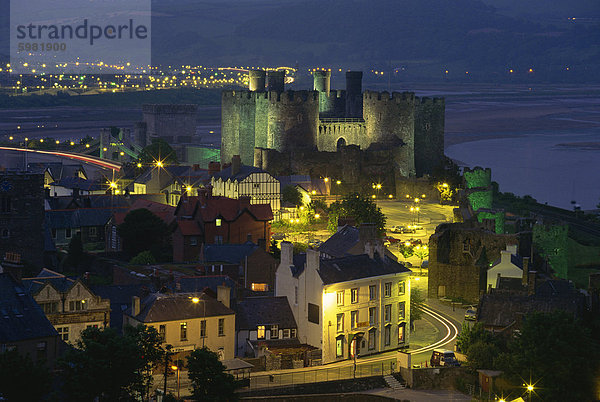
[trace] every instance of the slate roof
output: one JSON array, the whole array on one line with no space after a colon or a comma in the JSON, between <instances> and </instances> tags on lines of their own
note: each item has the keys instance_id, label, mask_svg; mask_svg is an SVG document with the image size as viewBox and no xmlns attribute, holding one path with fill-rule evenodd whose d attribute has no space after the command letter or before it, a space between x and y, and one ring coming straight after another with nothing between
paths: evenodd
<instances>
[{"instance_id":1,"label":"slate roof","mask_svg":"<svg viewBox=\"0 0 600 402\"><path fill-rule=\"evenodd\" d=\"M28 170L40 173L44 173L48 169L54 180L59 181L64 178L69 177L76 177L76 173L81 170L87 178L87 174L82 164L65 164L58 162L52 162L48 163L40 162L28 163Z\"/></svg>"},{"instance_id":2,"label":"slate roof","mask_svg":"<svg viewBox=\"0 0 600 402\"><path fill-rule=\"evenodd\" d=\"M218 286L228 286L231 290L230 296L232 301L236 298L235 290L237 286L236 282L232 280L229 276L223 275L211 275L209 276L185 276L180 278L179 281L180 291L189 293L194 292L200 292L206 289L210 289L216 295Z\"/></svg>"},{"instance_id":3,"label":"slate roof","mask_svg":"<svg viewBox=\"0 0 600 402\"><path fill-rule=\"evenodd\" d=\"M397 262L385 257L372 259L366 254L357 255L334 259L321 259L318 272L322 280L325 285L329 284L349 281L357 279L372 277L391 274L407 272L411 272L408 268Z\"/></svg>"},{"instance_id":4,"label":"slate roof","mask_svg":"<svg viewBox=\"0 0 600 402\"><path fill-rule=\"evenodd\" d=\"M111 313L110 314L110 327L120 329L123 327L123 312L130 308L133 296L141 297L145 289L147 293L148 289L142 284L130 284L126 285L100 285L90 286L90 289L97 295L104 299L110 300Z\"/></svg>"},{"instance_id":5,"label":"slate roof","mask_svg":"<svg viewBox=\"0 0 600 402\"><path fill-rule=\"evenodd\" d=\"M242 181L250 175L254 173L267 173L267 172L259 168L253 166L245 165L240 165L239 171L236 175L232 175L232 166L227 167L219 172L215 173L213 177L216 179L221 179L224 181L230 180L233 181Z\"/></svg>"},{"instance_id":6,"label":"slate roof","mask_svg":"<svg viewBox=\"0 0 600 402\"><path fill-rule=\"evenodd\" d=\"M258 325L277 325L281 328L298 328L286 296L272 297L262 297L252 297L246 298L238 302L235 309L236 313L236 330L249 330L256 329Z\"/></svg>"},{"instance_id":7,"label":"slate roof","mask_svg":"<svg viewBox=\"0 0 600 402\"><path fill-rule=\"evenodd\" d=\"M242 244L208 244L204 246L203 255L203 263L217 263L238 264L242 262L245 257L251 255L259 246L251 242L247 242Z\"/></svg>"},{"instance_id":8,"label":"slate roof","mask_svg":"<svg viewBox=\"0 0 600 402\"><path fill-rule=\"evenodd\" d=\"M273 215L270 204L253 204L245 206L242 200L218 196L193 196L182 198L179 203L175 212L179 216L185 216L195 218L200 217L203 222L212 222L219 218L229 222L234 221L246 210L257 220L262 221L268 221L273 219Z\"/></svg>"},{"instance_id":9,"label":"slate roof","mask_svg":"<svg viewBox=\"0 0 600 402\"><path fill-rule=\"evenodd\" d=\"M32 339L57 336L57 332L38 305L29 293L21 286L7 273L0 273L0 343L6 343Z\"/></svg>"},{"instance_id":10,"label":"slate roof","mask_svg":"<svg viewBox=\"0 0 600 402\"><path fill-rule=\"evenodd\" d=\"M73 228L99 226L105 226L115 210L110 208L79 208L81 209L59 210L49 210L45 212L46 222L51 229ZM123 208L119 208L121 211Z\"/></svg>"},{"instance_id":11,"label":"slate roof","mask_svg":"<svg viewBox=\"0 0 600 402\"><path fill-rule=\"evenodd\" d=\"M523 269L523 257L519 255L512 254L510 255L511 259L511 263L521 269ZM494 267L500 263L501 261L501 257L497 258L492 264L490 268Z\"/></svg>"},{"instance_id":12,"label":"slate roof","mask_svg":"<svg viewBox=\"0 0 600 402\"><path fill-rule=\"evenodd\" d=\"M235 312L215 299L203 293L199 295L195 293L180 293L172 294L152 293L146 297L141 301L140 314L134 317L136 320L147 323L182 320L205 317L231 315ZM202 302L194 303L191 300L192 297L199 297ZM130 307L126 310L125 314L132 316L132 308Z\"/></svg>"},{"instance_id":13,"label":"slate roof","mask_svg":"<svg viewBox=\"0 0 600 402\"><path fill-rule=\"evenodd\" d=\"M318 251L326 254L334 258L340 258L348 255L348 250L359 242L359 229L352 226L346 225L330 237L318 247Z\"/></svg>"},{"instance_id":14,"label":"slate roof","mask_svg":"<svg viewBox=\"0 0 600 402\"><path fill-rule=\"evenodd\" d=\"M73 277L68 277L44 267L37 276L30 278L23 278L22 281L23 287L29 292L34 295L38 293L42 289L49 283L59 292L66 292L77 282L77 278Z\"/></svg>"}]
</instances>

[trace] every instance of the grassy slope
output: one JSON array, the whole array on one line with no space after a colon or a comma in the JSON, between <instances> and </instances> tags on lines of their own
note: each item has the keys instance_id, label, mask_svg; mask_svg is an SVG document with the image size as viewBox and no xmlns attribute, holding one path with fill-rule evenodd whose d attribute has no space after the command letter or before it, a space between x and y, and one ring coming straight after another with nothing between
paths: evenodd
<instances>
[{"instance_id":1,"label":"grassy slope","mask_svg":"<svg viewBox=\"0 0 600 402\"><path fill-rule=\"evenodd\" d=\"M588 275L595 272L600 272L600 246L585 246L578 243L569 237L568 242L568 273L569 279L573 281L578 288L587 288L588 284ZM581 267L581 265L586 265L591 267Z\"/></svg>"}]
</instances>

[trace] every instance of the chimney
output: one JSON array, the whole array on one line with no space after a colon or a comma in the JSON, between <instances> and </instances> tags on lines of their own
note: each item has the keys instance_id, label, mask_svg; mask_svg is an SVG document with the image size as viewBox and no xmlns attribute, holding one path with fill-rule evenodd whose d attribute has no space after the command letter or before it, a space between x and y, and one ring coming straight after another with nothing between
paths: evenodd
<instances>
[{"instance_id":1,"label":"chimney","mask_svg":"<svg viewBox=\"0 0 600 402\"><path fill-rule=\"evenodd\" d=\"M307 272L310 268L310 270L314 270L314 272L317 272L320 266L320 255L319 251L312 249L308 248L306 252L306 266Z\"/></svg>"},{"instance_id":2,"label":"chimney","mask_svg":"<svg viewBox=\"0 0 600 402\"><path fill-rule=\"evenodd\" d=\"M364 242L366 242L371 240L378 239L376 225L373 223L362 223L359 227L359 241Z\"/></svg>"},{"instance_id":3,"label":"chimney","mask_svg":"<svg viewBox=\"0 0 600 402\"><path fill-rule=\"evenodd\" d=\"M527 257L523 257L523 261L522 263L523 267L522 280L522 285L525 286L526 286L528 282L529 262L529 258Z\"/></svg>"},{"instance_id":4,"label":"chimney","mask_svg":"<svg viewBox=\"0 0 600 402\"><path fill-rule=\"evenodd\" d=\"M241 163L241 159L240 155L234 155L232 158L231 171L231 175L233 176L237 175L240 171Z\"/></svg>"},{"instance_id":5,"label":"chimney","mask_svg":"<svg viewBox=\"0 0 600 402\"><path fill-rule=\"evenodd\" d=\"M221 171L221 164L218 162L210 162L208 166L208 172L210 176L214 176L217 173Z\"/></svg>"},{"instance_id":6,"label":"chimney","mask_svg":"<svg viewBox=\"0 0 600 402\"><path fill-rule=\"evenodd\" d=\"M133 296L132 299L132 313L133 317L135 317L140 314L140 298L137 296Z\"/></svg>"},{"instance_id":7,"label":"chimney","mask_svg":"<svg viewBox=\"0 0 600 402\"><path fill-rule=\"evenodd\" d=\"M289 267L289 266L293 265L293 246L291 242L287 241L282 241L280 245L281 253L280 257L281 259L281 265L285 267Z\"/></svg>"},{"instance_id":8,"label":"chimney","mask_svg":"<svg viewBox=\"0 0 600 402\"><path fill-rule=\"evenodd\" d=\"M364 253L368 255L370 259L373 259L374 257L374 248L371 242L369 241L364 243Z\"/></svg>"},{"instance_id":9,"label":"chimney","mask_svg":"<svg viewBox=\"0 0 600 402\"><path fill-rule=\"evenodd\" d=\"M230 288L224 285L221 285L217 287L217 300L227 307L229 308L230 306Z\"/></svg>"},{"instance_id":10,"label":"chimney","mask_svg":"<svg viewBox=\"0 0 600 402\"><path fill-rule=\"evenodd\" d=\"M528 274L527 292L529 296L535 295L537 282L536 284L536 271L529 271Z\"/></svg>"},{"instance_id":11,"label":"chimney","mask_svg":"<svg viewBox=\"0 0 600 402\"><path fill-rule=\"evenodd\" d=\"M506 264L511 262L511 252L507 250L501 250L501 262L502 264Z\"/></svg>"}]
</instances>

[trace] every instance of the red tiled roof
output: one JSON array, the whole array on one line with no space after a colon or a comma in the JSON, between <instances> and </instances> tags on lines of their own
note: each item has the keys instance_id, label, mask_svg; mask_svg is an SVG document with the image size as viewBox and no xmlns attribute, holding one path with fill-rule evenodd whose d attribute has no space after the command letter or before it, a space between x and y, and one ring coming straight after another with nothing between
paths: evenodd
<instances>
[{"instance_id":1,"label":"red tiled roof","mask_svg":"<svg viewBox=\"0 0 600 402\"><path fill-rule=\"evenodd\" d=\"M259 204L247 205L247 200L241 200L218 196L205 197L199 196L195 196L180 200L177 212L179 216L192 216L199 213L203 222L212 222L219 216L226 221L234 221L246 210L255 217L256 220L263 221L268 221L273 219L273 215L270 204Z\"/></svg>"},{"instance_id":2,"label":"red tiled roof","mask_svg":"<svg viewBox=\"0 0 600 402\"><path fill-rule=\"evenodd\" d=\"M202 231L196 221L192 220L182 220L177 222L179 229L184 236L190 236L201 235Z\"/></svg>"}]
</instances>

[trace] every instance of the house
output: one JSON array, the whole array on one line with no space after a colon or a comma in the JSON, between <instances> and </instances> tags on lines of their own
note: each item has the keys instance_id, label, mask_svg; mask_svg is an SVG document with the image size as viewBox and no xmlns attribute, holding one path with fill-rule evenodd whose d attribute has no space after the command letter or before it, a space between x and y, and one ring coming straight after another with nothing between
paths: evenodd
<instances>
[{"instance_id":1,"label":"house","mask_svg":"<svg viewBox=\"0 0 600 402\"><path fill-rule=\"evenodd\" d=\"M44 188L49 189L51 183L58 182L65 178L74 177L87 180L88 176L82 164L64 164L61 162L52 162L50 163L38 162L27 164L27 170L36 173L40 173L44 175Z\"/></svg>"},{"instance_id":2,"label":"house","mask_svg":"<svg viewBox=\"0 0 600 402\"><path fill-rule=\"evenodd\" d=\"M102 298L93 293L88 286L79 279L70 278L56 272L47 269L43 269L36 277L22 279L23 287L30 293L57 331L63 341L75 344L80 338L81 332L89 327L103 328L109 326L110 316L110 301Z\"/></svg>"},{"instance_id":3,"label":"house","mask_svg":"<svg viewBox=\"0 0 600 402\"><path fill-rule=\"evenodd\" d=\"M183 360L192 350L206 346L211 350L219 355L220 360L231 359L235 356L235 313L229 306L230 289L221 285L218 290L216 299L204 292L200 293L176 293L172 294L152 293L142 299L133 296L131 307L124 312L124 325L134 325L143 324L155 328L162 338L163 346L172 345L172 351L176 353L172 360Z\"/></svg>"},{"instance_id":4,"label":"house","mask_svg":"<svg viewBox=\"0 0 600 402\"><path fill-rule=\"evenodd\" d=\"M93 285L89 287L95 294L104 299L110 301L110 309L111 309L109 326L119 332L121 332L123 328L123 312L131 307L132 298L135 296L142 298L146 296L150 293L150 289L145 285L138 283L134 284L120 285Z\"/></svg>"},{"instance_id":5,"label":"house","mask_svg":"<svg viewBox=\"0 0 600 402\"><path fill-rule=\"evenodd\" d=\"M261 349L270 347L300 345L297 336L297 325L286 296L275 297L268 296L266 297L248 297L237 303L236 308L236 355L242 357L259 357Z\"/></svg>"},{"instance_id":6,"label":"house","mask_svg":"<svg viewBox=\"0 0 600 402\"><path fill-rule=\"evenodd\" d=\"M496 288L498 284L499 278L516 278L521 279L525 271L526 275L529 263L529 257L522 257L517 254L517 245L507 245L506 250L501 250L501 254L500 258L493 262L491 266L487 271L487 285L485 289Z\"/></svg>"},{"instance_id":7,"label":"house","mask_svg":"<svg viewBox=\"0 0 600 402\"><path fill-rule=\"evenodd\" d=\"M0 319L2 323L0 327L0 353L14 349L23 355L27 355L35 361L44 361L53 366L59 354L59 345L60 341L56 330L32 297L18 281L10 274L2 271L0 266Z\"/></svg>"},{"instance_id":8,"label":"house","mask_svg":"<svg viewBox=\"0 0 600 402\"><path fill-rule=\"evenodd\" d=\"M279 262L270 254L265 249L265 244L258 245L251 242L247 242L242 244L205 244L199 258L200 262L200 268L206 274L210 274L217 273L227 275L237 282L243 287L253 291L262 292L273 290L275 283L275 273Z\"/></svg>"},{"instance_id":9,"label":"house","mask_svg":"<svg viewBox=\"0 0 600 402\"><path fill-rule=\"evenodd\" d=\"M117 252L122 251L122 241L117 232L117 227L124 222L125 218L129 212L138 209L147 209L166 223L170 231L175 219L174 214L175 208L169 205L140 198L134 201L128 209L121 209L112 216L108 221L105 228L106 232L106 252Z\"/></svg>"},{"instance_id":10,"label":"house","mask_svg":"<svg viewBox=\"0 0 600 402\"><path fill-rule=\"evenodd\" d=\"M383 248L383 241L378 235L376 225L369 223L363 223L359 228L349 225L344 225L334 234L318 247L321 257L326 259L339 258L351 255L356 255L363 254L366 242L380 243ZM397 261L397 258L385 247L384 252L387 258Z\"/></svg>"},{"instance_id":11,"label":"house","mask_svg":"<svg viewBox=\"0 0 600 402\"><path fill-rule=\"evenodd\" d=\"M96 181L84 179L80 177L65 177L60 180L53 182L48 185L51 197L64 196L75 196L82 195L82 196L94 194L105 194L109 188L109 186Z\"/></svg>"},{"instance_id":12,"label":"house","mask_svg":"<svg viewBox=\"0 0 600 402\"><path fill-rule=\"evenodd\" d=\"M105 245L105 228L112 215L117 211L123 210L123 206L119 208L85 208L66 210L47 210L45 213L46 222L50 230L52 239L56 247L63 247L67 246L76 234L80 234L83 245L91 245L96 243L95 249L104 249Z\"/></svg>"},{"instance_id":13,"label":"house","mask_svg":"<svg viewBox=\"0 0 600 402\"><path fill-rule=\"evenodd\" d=\"M240 244L250 241L258 241L262 239L270 239L271 231L270 221L274 218L269 204L251 204L249 197L242 197L238 199L212 196L206 192L200 192L199 196L186 196L182 198L174 213L177 219L173 237L173 255L175 261L197 260L202 244Z\"/></svg>"},{"instance_id":14,"label":"house","mask_svg":"<svg viewBox=\"0 0 600 402\"><path fill-rule=\"evenodd\" d=\"M410 270L398 262L386 257L380 243L365 242L365 253L338 258L322 259L316 250L308 249L304 256L294 257L292 243L283 241L281 245L281 262L276 273L276 296L286 296L298 325L298 335L300 342L322 349L322 362L327 363L350 358L355 354L361 356L392 350L408 346L409 342L408 324L410 319Z\"/></svg>"},{"instance_id":15,"label":"house","mask_svg":"<svg viewBox=\"0 0 600 402\"><path fill-rule=\"evenodd\" d=\"M10 254L17 257L10 259L39 267L43 266L45 245L44 238L45 229L44 224L44 189L43 184L44 176L40 174L33 174L26 172L0 172L0 258L6 259L6 255Z\"/></svg>"},{"instance_id":16,"label":"house","mask_svg":"<svg viewBox=\"0 0 600 402\"><path fill-rule=\"evenodd\" d=\"M215 174L211 179L212 195L237 199L241 197L249 197L251 204L269 204L274 214L277 214L281 207L281 190L279 181L267 172L258 168L241 164L241 159L239 155L234 155L230 166Z\"/></svg>"}]
</instances>

